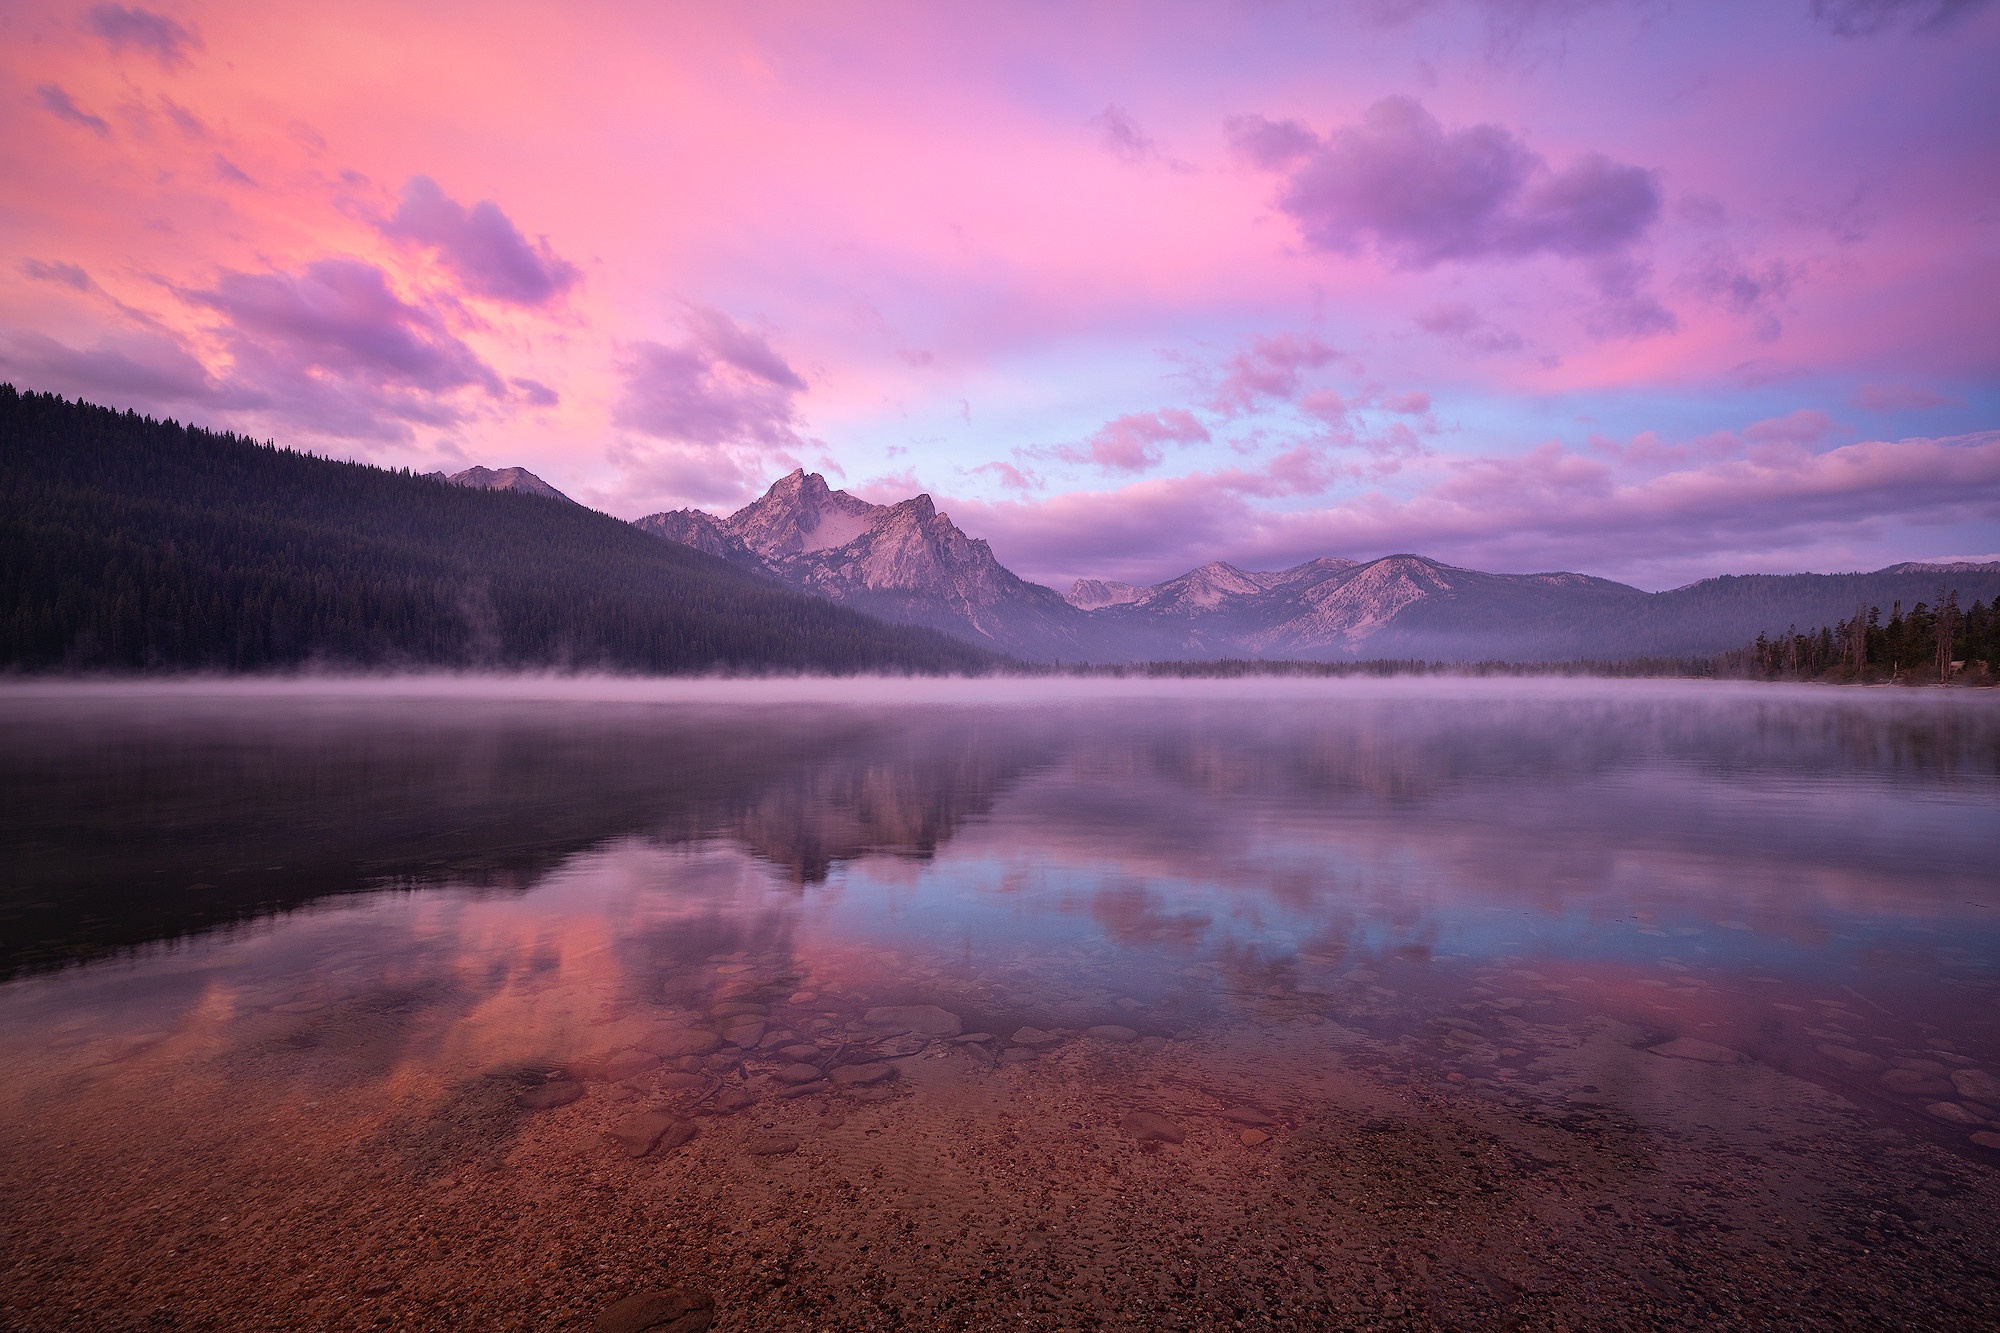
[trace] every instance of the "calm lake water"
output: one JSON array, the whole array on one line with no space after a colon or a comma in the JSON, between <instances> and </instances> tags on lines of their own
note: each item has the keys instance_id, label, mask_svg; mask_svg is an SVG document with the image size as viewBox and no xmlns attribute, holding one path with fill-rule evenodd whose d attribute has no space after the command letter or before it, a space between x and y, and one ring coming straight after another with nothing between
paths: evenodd
<instances>
[{"instance_id":1,"label":"calm lake water","mask_svg":"<svg viewBox=\"0 0 2000 1333\"><path fill-rule=\"evenodd\" d=\"M692 1290L719 1327L1065 1325L1484 1326L1757 1321L1771 1298L1843 1318L1951 1322L1994 1285L1991 1230L1977 1230L2000 1159L2000 703L1987 693L1608 682L696 683L432 681L0 691L0 1163L1 1323L54 1329L83 1309L98 1326L585 1326L632 1292ZM1243 1209L1357 1209L1185 1235L1112 1206L1150 1171L1165 1189L1245 1190ZM1679 1182L1774 1173L1663 1222L1607 1152ZM1433 1149L1478 1140L1496 1153L1477 1187ZM1225 1230L1242 1253L1211 1273L1196 1258ZM1070 1213L1047 1213L1049 1172L1072 1178ZM1568 1277L1562 1250L1594 1255L1590 1294ZM1460 1207L1458 1221L1367 1210ZM1815 1151L1849 1175L1811 1185ZM1199 1276L1160 1287L1176 1254Z\"/></svg>"}]
</instances>

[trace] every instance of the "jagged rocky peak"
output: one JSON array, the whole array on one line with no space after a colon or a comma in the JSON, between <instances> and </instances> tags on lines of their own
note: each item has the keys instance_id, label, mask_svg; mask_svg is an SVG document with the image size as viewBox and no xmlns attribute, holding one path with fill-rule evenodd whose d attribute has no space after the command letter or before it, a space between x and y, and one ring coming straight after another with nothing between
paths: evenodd
<instances>
[{"instance_id":1,"label":"jagged rocky peak","mask_svg":"<svg viewBox=\"0 0 2000 1333\"><path fill-rule=\"evenodd\" d=\"M476 466L448 475L440 471L428 475L454 485L480 489L510 491L566 500L570 497L526 469L516 466L498 469Z\"/></svg>"},{"instance_id":2,"label":"jagged rocky peak","mask_svg":"<svg viewBox=\"0 0 2000 1333\"><path fill-rule=\"evenodd\" d=\"M1132 604L1151 591L1150 587L1109 580L1077 579L1066 597L1070 604L1086 611Z\"/></svg>"},{"instance_id":3,"label":"jagged rocky peak","mask_svg":"<svg viewBox=\"0 0 2000 1333\"><path fill-rule=\"evenodd\" d=\"M742 539L725 527L723 521L701 510L684 509L653 514L634 521L634 526L655 536L683 544L747 568L763 570L763 562Z\"/></svg>"},{"instance_id":4,"label":"jagged rocky peak","mask_svg":"<svg viewBox=\"0 0 2000 1333\"><path fill-rule=\"evenodd\" d=\"M723 525L754 550L770 559L842 547L869 530L886 509L829 487L821 474L808 474L801 468L778 480L762 497L732 515Z\"/></svg>"}]
</instances>

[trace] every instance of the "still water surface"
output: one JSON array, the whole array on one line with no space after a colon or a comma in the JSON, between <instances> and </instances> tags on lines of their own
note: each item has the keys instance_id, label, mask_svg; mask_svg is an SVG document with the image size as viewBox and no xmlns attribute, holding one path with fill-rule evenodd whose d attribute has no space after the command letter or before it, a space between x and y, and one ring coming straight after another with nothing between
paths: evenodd
<instances>
[{"instance_id":1,"label":"still water surface","mask_svg":"<svg viewBox=\"0 0 2000 1333\"><path fill-rule=\"evenodd\" d=\"M1605 1246L1632 1322L1756 1321L1717 1290L1718 1245L1786 1206L1777 1183L1704 1238L1669 1227L1680 1257L1637 1262L1643 1245L1599 1218L1548 1222L1551 1196L1630 1204L1604 1134L1692 1144L1688 1180L1811 1144L1903 1158L1866 1206L1813 1194L1825 1214L1769 1258L1769 1291L1805 1282L1813 1248L1864 1270L1902 1243L1913 1260L1951 1249L1991 1285L1992 1242L1878 1206L1910 1179L1982 1197L2000 1164L2000 707L1986 693L1786 689L1654 682L939 683L426 682L147 689L18 687L0 696L0 1238L21 1255L0 1311L27 1328L92 1302L105 1324L426 1326L442 1309L579 1328L671 1254L724 1326L973 1324L1004 1309L1041 1325L1241 1319L1477 1325L1593 1321L1550 1248ZM1458 1189L1496 1251L1368 1214L1382 1257L1369 1283L1278 1271L1333 1221L1261 1238L1232 1277L1131 1285L1180 1242L1132 1229L1080 1291L1080 1261L1024 1222L1002 1278L991 1254L878 1270L898 1224L845 1197L856 1220L782 1282L767 1271L797 1221L695 1241L676 1210L705 1188L733 1214L803 1198L805 1157L828 1189L873 1165L913 1217L953 1203L878 1163L884 1136L990 1178L942 1139L1042 1153L1105 1208L1136 1172L1212 1170L1256 1201L1318 1172L1326 1207ZM656 1211L612 1257L482 1262L540 1267L514 1284L454 1269L470 1240L417 1254L364 1249L427 1189L567 1216L545 1191L642 1189ZM1561 1176L1463 1182L1394 1174L1356 1135L1471 1133ZM284 1206L257 1196L282 1123L285 1193L408 1195L336 1248L282 1241ZM173 1141L240 1183L264 1262L295 1271L277 1316L239 1266L226 1201L175 1171ZM653 1146L636 1168L600 1135L638 1112L702 1127L685 1147ZM1598 1116L1588 1153L1507 1138ZM1950 1294L1919 1284L1900 1309L1952 1321ZM1881 1316L1879 1282L1816 1298ZM1035 1277L1019 1259L1033 1235L1059 1276ZM66 1230L34 1211L60 1194L74 1211ZM962 1239L1021 1201L971 1209ZM160 1183L102 1176L105 1152ZM1522 1239L1531 1213L1556 1229L1539 1247Z\"/></svg>"}]
</instances>

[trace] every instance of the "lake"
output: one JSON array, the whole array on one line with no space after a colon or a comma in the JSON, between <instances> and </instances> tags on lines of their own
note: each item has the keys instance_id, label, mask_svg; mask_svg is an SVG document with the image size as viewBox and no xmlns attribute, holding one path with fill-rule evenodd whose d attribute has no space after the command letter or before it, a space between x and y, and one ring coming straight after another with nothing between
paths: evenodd
<instances>
[{"instance_id":1,"label":"lake","mask_svg":"<svg viewBox=\"0 0 2000 1333\"><path fill-rule=\"evenodd\" d=\"M1568 680L674 682L410 678L0 688L0 1324L10 1328L1548 1328L1987 1324L2000 1293L2000 708L1992 692Z\"/></svg>"}]
</instances>

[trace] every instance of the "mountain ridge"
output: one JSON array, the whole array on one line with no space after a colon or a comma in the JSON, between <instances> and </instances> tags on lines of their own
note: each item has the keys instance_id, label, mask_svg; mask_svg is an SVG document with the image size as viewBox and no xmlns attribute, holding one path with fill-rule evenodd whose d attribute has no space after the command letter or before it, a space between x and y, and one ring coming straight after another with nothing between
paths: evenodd
<instances>
[{"instance_id":1,"label":"mountain ridge","mask_svg":"<svg viewBox=\"0 0 2000 1333\"><path fill-rule=\"evenodd\" d=\"M1563 660L1685 655L1725 651L1793 624L1829 622L1852 614L1856 602L1885 607L1936 595L1924 579L1953 578L1965 599L2000 596L2000 562L1903 562L1874 572L1842 575L1723 575L1657 594L1574 570L1505 575L1467 568L1408 552L1362 561L1327 555L1272 572L1213 561L1152 586L1078 578L1066 596L1017 577L994 557L989 543L962 532L925 494L891 505L874 504L828 486L823 476L796 469L726 519L695 510L670 511L637 520L640 529L718 555L795 588L899 622L925 625L1029 660L1124 661L1170 658L1277 657L1337 661L1371 656L1439 660Z\"/></svg>"},{"instance_id":2,"label":"mountain ridge","mask_svg":"<svg viewBox=\"0 0 2000 1333\"><path fill-rule=\"evenodd\" d=\"M687 547L663 542L596 510L534 491L521 471L486 471L465 484L334 460L0 384L0 669L31 672L92 671L285 670L303 667L814 671L971 671L991 669L995 658L960 639L882 621L775 585Z\"/></svg>"}]
</instances>

